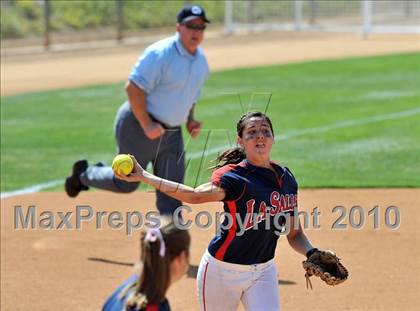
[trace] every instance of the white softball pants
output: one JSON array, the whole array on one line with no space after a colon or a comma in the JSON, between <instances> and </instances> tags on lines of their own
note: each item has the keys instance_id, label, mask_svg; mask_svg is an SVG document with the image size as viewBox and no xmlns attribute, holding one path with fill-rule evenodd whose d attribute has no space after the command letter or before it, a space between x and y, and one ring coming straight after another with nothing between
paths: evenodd
<instances>
[{"instance_id":1,"label":"white softball pants","mask_svg":"<svg viewBox=\"0 0 420 311\"><path fill-rule=\"evenodd\" d=\"M252 265L242 265L229 263L218 260L209 254L207 250L200 263L197 278L197 285L200 310L205 311L224 311L237 310L241 301L246 311L280 311L280 300L278 290L277 272L273 260L265 263Z\"/></svg>"}]
</instances>

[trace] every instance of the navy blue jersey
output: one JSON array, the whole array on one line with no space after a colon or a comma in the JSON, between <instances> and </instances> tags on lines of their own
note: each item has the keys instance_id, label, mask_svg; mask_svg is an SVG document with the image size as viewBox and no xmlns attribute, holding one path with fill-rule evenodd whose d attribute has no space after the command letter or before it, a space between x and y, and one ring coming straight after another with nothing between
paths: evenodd
<instances>
[{"instance_id":1,"label":"navy blue jersey","mask_svg":"<svg viewBox=\"0 0 420 311\"><path fill-rule=\"evenodd\" d=\"M123 290L129 287L138 280L138 275L133 275L117 288L114 293L110 296L104 305L102 311L121 311L126 310L125 307L126 298L130 295L130 290L124 297L120 297ZM156 304L149 304L144 308L137 311L170 311L169 301L166 299L158 305ZM131 308L130 311L135 311L138 309Z\"/></svg>"},{"instance_id":2,"label":"navy blue jersey","mask_svg":"<svg viewBox=\"0 0 420 311\"><path fill-rule=\"evenodd\" d=\"M230 263L250 265L266 262L274 258L275 250L281 227L285 219L284 214L292 214L297 206L297 183L291 171L272 162L271 164L275 171L255 166L245 160L240 163L227 165L214 171L211 180L213 184L225 190L224 207L225 212L230 214L234 224L227 229L222 228L220 236L213 237L208 248L211 255L217 259ZM225 218L223 225L227 227L229 220ZM243 235L238 235L242 228Z\"/></svg>"}]
</instances>

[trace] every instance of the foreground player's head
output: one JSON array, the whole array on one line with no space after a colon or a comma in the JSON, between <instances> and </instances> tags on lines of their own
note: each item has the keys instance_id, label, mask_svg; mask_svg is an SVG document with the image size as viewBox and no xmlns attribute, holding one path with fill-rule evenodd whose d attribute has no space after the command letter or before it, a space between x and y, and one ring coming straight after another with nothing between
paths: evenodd
<instances>
[{"instance_id":1,"label":"foreground player's head","mask_svg":"<svg viewBox=\"0 0 420 311\"><path fill-rule=\"evenodd\" d=\"M135 294L131 298L127 299L127 307L135 307L140 308L144 307L148 304L158 304L162 302L170 285L181 278L188 271L189 259L190 235L188 230L178 229L170 218L161 218L162 227L158 228L150 229L141 233L141 257L142 269L139 280L136 286Z\"/></svg>"}]
</instances>

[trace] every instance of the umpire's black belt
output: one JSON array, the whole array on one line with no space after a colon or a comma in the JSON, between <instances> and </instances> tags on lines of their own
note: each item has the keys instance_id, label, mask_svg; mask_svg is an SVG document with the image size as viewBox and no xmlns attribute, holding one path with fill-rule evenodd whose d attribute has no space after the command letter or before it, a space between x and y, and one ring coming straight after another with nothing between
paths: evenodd
<instances>
[{"instance_id":1,"label":"umpire's black belt","mask_svg":"<svg viewBox=\"0 0 420 311\"><path fill-rule=\"evenodd\" d=\"M160 124L165 129L180 129L180 126L171 126L157 119L151 114L149 112L149 115L152 120L153 121Z\"/></svg>"}]
</instances>

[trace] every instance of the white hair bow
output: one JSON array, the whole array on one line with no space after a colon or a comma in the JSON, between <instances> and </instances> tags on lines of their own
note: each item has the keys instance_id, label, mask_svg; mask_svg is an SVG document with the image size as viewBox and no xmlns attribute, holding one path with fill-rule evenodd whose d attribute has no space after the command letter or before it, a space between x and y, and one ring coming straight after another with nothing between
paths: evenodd
<instances>
[{"instance_id":1,"label":"white hair bow","mask_svg":"<svg viewBox=\"0 0 420 311\"><path fill-rule=\"evenodd\" d=\"M158 239L160 240L160 246L159 255L163 258L165 255L166 249L164 240L161 232L159 228L150 228L147 232L146 237L145 235L145 240L153 243L154 242Z\"/></svg>"}]
</instances>

